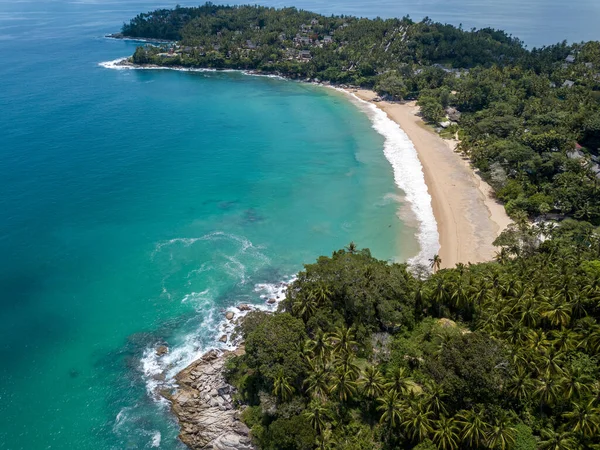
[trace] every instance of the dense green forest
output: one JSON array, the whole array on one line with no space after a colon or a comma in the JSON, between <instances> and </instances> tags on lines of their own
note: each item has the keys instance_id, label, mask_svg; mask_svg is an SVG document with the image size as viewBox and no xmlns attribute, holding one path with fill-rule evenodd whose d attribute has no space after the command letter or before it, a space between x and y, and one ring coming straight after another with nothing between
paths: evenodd
<instances>
[{"instance_id":1,"label":"dense green forest","mask_svg":"<svg viewBox=\"0 0 600 450\"><path fill-rule=\"evenodd\" d=\"M373 88L386 99L418 99L424 119L438 127L443 122L445 135L461 137L460 148L492 186L512 217L567 216L600 224L600 196L597 191L600 174L600 42L592 42L570 45L563 43L530 51L517 39L494 29L466 30L426 20L416 23L409 18L381 20L339 16L327 17L293 8L278 9L253 6L218 6L208 3L200 7L167 9L141 14L122 27L125 36L181 40L176 45L139 47L132 58L133 63L193 67L249 69L292 77Z\"/></svg>"},{"instance_id":2,"label":"dense green forest","mask_svg":"<svg viewBox=\"0 0 600 450\"><path fill-rule=\"evenodd\" d=\"M496 261L441 270L430 276L401 264L390 264L373 258L367 250L357 250L353 244L304 268L275 315L256 311L247 317L241 329L247 354L229 361L228 378L238 389L238 402L246 406L241 417L251 428L254 441L263 449L453 449L482 448L527 450L542 449L565 450L600 448L600 323L600 231L587 223L567 220L551 230L522 223L502 233L497 243L502 246Z\"/></svg>"}]
</instances>

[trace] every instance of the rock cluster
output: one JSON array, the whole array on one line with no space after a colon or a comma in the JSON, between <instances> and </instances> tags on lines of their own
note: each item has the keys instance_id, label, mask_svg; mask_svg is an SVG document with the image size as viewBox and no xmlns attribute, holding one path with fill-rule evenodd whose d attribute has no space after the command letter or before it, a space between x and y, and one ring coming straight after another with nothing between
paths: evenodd
<instances>
[{"instance_id":1,"label":"rock cluster","mask_svg":"<svg viewBox=\"0 0 600 450\"><path fill-rule=\"evenodd\" d=\"M179 439L191 449L238 450L247 450L254 449L249 436L249 430L240 420L239 415L232 403L232 395L236 389L225 381L223 371L226 360L233 355L241 355L245 351L241 348L235 351L220 353L216 351L211 351L179 373L176 377L178 388L173 394L163 394L167 399L171 401L173 413L177 416L181 429Z\"/></svg>"}]
</instances>

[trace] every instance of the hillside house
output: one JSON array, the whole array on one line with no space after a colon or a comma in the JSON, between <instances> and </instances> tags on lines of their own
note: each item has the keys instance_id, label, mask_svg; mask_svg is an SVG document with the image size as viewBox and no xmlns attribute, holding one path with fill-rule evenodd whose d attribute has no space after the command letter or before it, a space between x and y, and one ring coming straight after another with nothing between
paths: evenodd
<instances>
[{"instance_id":1,"label":"hillside house","mask_svg":"<svg viewBox=\"0 0 600 450\"><path fill-rule=\"evenodd\" d=\"M297 36L294 38L294 42L298 45L307 46L311 44L312 43L312 39L306 36Z\"/></svg>"},{"instance_id":2,"label":"hillside house","mask_svg":"<svg viewBox=\"0 0 600 450\"><path fill-rule=\"evenodd\" d=\"M305 51L299 51L298 58L301 60L311 60L312 58L310 51L303 50Z\"/></svg>"}]
</instances>

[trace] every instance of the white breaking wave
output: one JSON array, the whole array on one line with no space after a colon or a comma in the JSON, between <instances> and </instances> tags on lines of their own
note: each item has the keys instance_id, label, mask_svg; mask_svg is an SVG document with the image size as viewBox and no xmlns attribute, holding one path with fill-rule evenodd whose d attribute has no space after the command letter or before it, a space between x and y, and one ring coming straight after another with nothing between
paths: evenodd
<instances>
[{"instance_id":1,"label":"white breaking wave","mask_svg":"<svg viewBox=\"0 0 600 450\"><path fill-rule=\"evenodd\" d=\"M98 65L105 68L110 69L120 70L124 70L130 68L127 66L122 66L118 64L127 59L126 57L122 57L114 60L102 62L101 61Z\"/></svg>"},{"instance_id":2,"label":"white breaking wave","mask_svg":"<svg viewBox=\"0 0 600 450\"><path fill-rule=\"evenodd\" d=\"M238 242L241 246L240 251L244 252L249 249L261 249L261 246L255 246L245 237L218 231L216 232L210 233L200 237L194 238L176 238L161 242L156 245L151 257L153 257L165 247L175 244L181 244L185 247L188 247L198 242L205 241L212 241L224 239Z\"/></svg>"},{"instance_id":3,"label":"white breaking wave","mask_svg":"<svg viewBox=\"0 0 600 450\"><path fill-rule=\"evenodd\" d=\"M108 69L121 70L170 70L184 72L215 73L213 72L236 72L245 73L244 71L232 69L195 68L175 67L166 67L154 65L144 66L121 65L122 62L128 59L128 57L122 57L114 60L97 63L100 66Z\"/></svg>"},{"instance_id":4,"label":"white breaking wave","mask_svg":"<svg viewBox=\"0 0 600 450\"><path fill-rule=\"evenodd\" d=\"M160 404L167 405L167 401L158 394L161 389L174 387L176 374L211 350L235 350L240 342L233 335L238 320L246 315L251 311L275 311L280 301L285 298L288 285L295 281L296 277L290 277L285 281L274 283L261 283L255 285L254 291L257 295L256 301L262 300L263 304L245 303L251 310L238 308L242 305L227 307L226 311L234 313L234 320L227 320L225 316L225 310L219 311L213 306L210 292L192 293L185 296L182 301L198 301L198 309L208 313L197 327L203 335L208 335L214 338L207 344L202 344L202 336L198 334L191 334L185 337L182 344L170 348L168 353L160 356L156 352L156 345L150 345L144 351L140 363L149 396ZM223 335L227 336L226 343L218 340Z\"/></svg>"},{"instance_id":5,"label":"white breaking wave","mask_svg":"<svg viewBox=\"0 0 600 450\"><path fill-rule=\"evenodd\" d=\"M432 202L424 177L423 169L416 150L411 140L398 124L389 118L386 113L374 105L359 98L353 94L349 95L360 109L365 112L373 123L373 128L385 138L384 147L384 155L393 168L395 183L405 194L405 198L409 203L419 223L419 229L417 237L421 251L414 257L409 260L409 264L421 264L428 265L428 261L431 257L439 252L440 245L436 219L433 213Z\"/></svg>"},{"instance_id":6,"label":"white breaking wave","mask_svg":"<svg viewBox=\"0 0 600 450\"><path fill-rule=\"evenodd\" d=\"M152 436L151 445L152 448L159 448L161 443L161 435L160 431L154 431Z\"/></svg>"},{"instance_id":7,"label":"white breaking wave","mask_svg":"<svg viewBox=\"0 0 600 450\"><path fill-rule=\"evenodd\" d=\"M268 78L276 79L286 81L292 81L280 75L257 73L249 70L231 69L198 68L172 67L166 67L155 65L144 66L122 65L122 62L128 59L128 57L123 57L117 59L98 63L99 66L109 69L120 70L171 70L185 72L216 73L214 72L230 73L234 72L249 76Z\"/></svg>"}]
</instances>

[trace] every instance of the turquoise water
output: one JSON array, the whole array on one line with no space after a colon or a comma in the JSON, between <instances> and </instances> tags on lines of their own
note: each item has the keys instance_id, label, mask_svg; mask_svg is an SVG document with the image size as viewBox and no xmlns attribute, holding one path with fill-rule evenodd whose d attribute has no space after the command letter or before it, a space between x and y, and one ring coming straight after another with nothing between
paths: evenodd
<instances>
[{"instance_id":1,"label":"turquoise water","mask_svg":"<svg viewBox=\"0 0 600 450\"><path fill-rule=\"evenodd\" d=\"M423 200L417 168L401 135L373 111L332 90L274 79L253 77L238 73L184 73L169 71L116 71L98 65L132 53L136 43L103 39L103 34L117 30L123 20L162 4L139 1L0 2L0 331L0 449L73 449L178 448L177 426L151 390L158 383L151 376L166 369L166 378L200 352L216 344L224 309L243 302L263 304L278 284L318 257L353 241L371 248L377 257L404 260L417 254L416 223L408 212L406 199ZM326 6L346 13L402 15L406 12L388 2L371 2L367 13L356 0ZM166 342L172 351L162 362L153 357L153 347ZM440 21L452 16L451 9L437 8ZM423 4L406 4L414 18ZM323 11L324 6L305 2L300 5ZM589 3L587 18L597 13ZM524 27L520 17L510 25Z\"/></svg>"},{"instance_id":2,"label":"turquoise water","mask_svg":"<svg viewBox=\"0 0 600 450\"><path fill-rule=\"evenodd\" d=\"M160 444L161 448L177 448L176 427L148 391L146 350L161 341L169 344L179 365L215 342L223 308L243 302L264 303L255 285L282 281L309 262L354 240L383 258L406 259L417 252L414 230L397 219L400 190L395 187L391 167L383 153L383 137L374 131L370 119L340 93L317 87L236 73L182 73L170 71L119 71L102 68L97 63L133 52L134 44L101 39L101 33L79 35L55 30L56 36L43 41L23 41L3 67L2 114L0 178L0 237L2 304L0 323L0 448L18 449L65 448L89 449L140 448Z\"/></svg>"}]
</instances>

